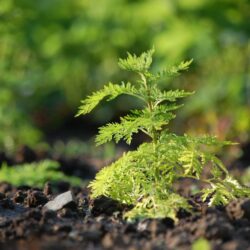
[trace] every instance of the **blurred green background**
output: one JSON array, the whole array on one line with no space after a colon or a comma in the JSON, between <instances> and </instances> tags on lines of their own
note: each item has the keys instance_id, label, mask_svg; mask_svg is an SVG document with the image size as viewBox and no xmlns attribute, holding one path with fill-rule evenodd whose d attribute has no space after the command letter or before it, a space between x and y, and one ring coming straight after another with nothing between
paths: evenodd
<instances>
[{"instance_id":1,"label":"blurred green background","mask_svg":"<svg viewBox=\"0 0 250 250\"><path fill-rule=\"evenodd\" d=\"M43 134L53 130L59 130L66 121L72 119L81 100L92 91L99 88L108 81L119 82L130 77L117 68L118 57L124 57L127 51L134 53L140 53L154 46L156 51L154 68L163 67L192 58L194 62L189 72L171 82L171 87L197 91L195 95L187 100L185 107L174 124L175 130L196 133L213 133L223 139L225 138L245 143L249 140L250 128L250 0L106 0L93 1L88 0L1 0L0 5L0 149L12 150L22 144L33 146L42 139ZM103 123L129 108L128 103L119 102L99 109L91 117L94 123ZM83 134L85 124L81 122Z\"/></svg>"}]
</instances>

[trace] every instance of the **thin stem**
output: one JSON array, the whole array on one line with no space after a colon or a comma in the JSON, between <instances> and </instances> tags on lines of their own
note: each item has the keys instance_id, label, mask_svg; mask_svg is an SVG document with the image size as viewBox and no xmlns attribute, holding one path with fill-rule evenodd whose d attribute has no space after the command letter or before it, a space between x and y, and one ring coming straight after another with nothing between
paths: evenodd
<instances>
[{"instance_id":1,"label":"thin stem","mask_svg":"<svg viewBox=\"0 0 250 250\"><path fill-rule=\"evenodd\" d=\"M147 135L150 136L150 135L145 129L141 128L141 131Z\"/></svg>"},{"instance_id":2,"label":"thin stem","mask_svg":"<svg viewBox=\"0 0 250 250\"><path fill-rule=\"evenodd\" d=\"M139 73L141 77L142 81L143 84L147 92L147 100L146 102L149 109L150 113L153 113L154 107L154 106L151 100L151 89L147 82L147 79L143 73ZM154 127L153 125L151 131L148 132L148 135L149 133L151 137L153 142L154 148L155 151L155 147L157 140L157 132Z\"/></svg>"}]
</instances>

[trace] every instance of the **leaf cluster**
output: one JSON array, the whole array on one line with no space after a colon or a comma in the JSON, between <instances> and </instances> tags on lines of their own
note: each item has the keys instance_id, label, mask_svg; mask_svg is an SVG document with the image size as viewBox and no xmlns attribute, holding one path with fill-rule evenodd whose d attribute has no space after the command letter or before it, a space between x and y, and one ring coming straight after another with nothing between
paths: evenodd
<instances>
[{"instance_id":1,"label":"leaf cluster","mask_svg":"<svg viewBox=\"0 0 250 250\"><path fill-rule=\"evenodd\" d=\"M178 103L179 99L184 98L194 93L181 90L161 90L156 82L167 76L178 75L182 70L187 70L191 62L183 62L179 65L155 74L149 71L152 61L153 49L138 56L129 54L127 58L119 60L119 66L123 69L135 72L138 76L138 80L134 83L114 84L110 83L100 90L87 97L82 103L79 109L78 115L85 114L93 110L102 99L109 101L122 94L130 95L140 99L144 107L139 110L133 110L127 115L120 118L120 122L110 123L100 128L95 142L99 145L114 140L117 144L121 139L130 144L134 135L140 131L148 135L151 141L140 145L137 150L128 152L115 162L101 170L96 176L95 180L90 183L93 198L103 195L112 198L125 204L133 205L133 209L125 214L128 219L169 217L175 220L177 211L181 208L191 210L187 200L174 190L174 183L182 178L189 178L204 182L208 188L201 191L203 201L209 200L209 205L225 204L234 198L250 195L249 189L242 186L230 176L223 164L214 154L212 149L214 146L219 147L230 144L230 142L222 142L211 136L192 137L185 134L181 136L169 132L166 127L175 116L174 111L183 106ZM211 177L203 179L202 175L204 168L209 165L211 170Z\"/></svg>"}]
</instances>

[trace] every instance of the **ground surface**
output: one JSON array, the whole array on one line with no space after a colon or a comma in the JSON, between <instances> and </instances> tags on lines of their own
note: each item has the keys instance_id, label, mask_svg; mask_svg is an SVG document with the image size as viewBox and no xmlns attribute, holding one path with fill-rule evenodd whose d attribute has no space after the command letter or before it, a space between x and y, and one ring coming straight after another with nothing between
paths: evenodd
<instances>
[{"instance_id":1,"label":"ground surface","mask_svg":"<svg viewBox=\"0 0 250 250\"><path fill-rule=\"evenodd\" d=\"M226 208L209 208L200 202L198 196L189 200L194 205L196 212L192 215L182 212L179 213L179 222L176 226L170 219L156 220L145 220L135 223L127 223L122 218L122 214L123 208L115 202L105 198L101 198L94 201L89 200L88 194L87 190L76 188L71 189L75 196L74 200L58 211L49 211L44 208L44 204L53 199L55 195L52 188L47 184L43 190L33 189L25 186L17 188L3 182L0 186L0 240L1 242L0 249L42 249L46 250L53 249L146 249L189 249L192 242L201 237L209 239L214 249L250 249L250 200L238 200L231 202ZM60 183L54 188L59 194L67 190L67 185Z\"/></svg>"}]
</instances>

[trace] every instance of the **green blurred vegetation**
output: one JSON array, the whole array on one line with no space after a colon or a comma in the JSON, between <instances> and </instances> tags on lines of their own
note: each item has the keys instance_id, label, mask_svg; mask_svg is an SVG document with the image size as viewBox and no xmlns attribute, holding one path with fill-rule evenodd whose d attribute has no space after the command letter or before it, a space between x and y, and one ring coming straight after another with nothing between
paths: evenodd
<instances>
[{"instance_id":1,"label":"green blurred vegetation","mask_svg":"<svg viewBox=\"0 0 250 250\"><path fill-rule=\"evenodd\" d=\"M95 158L105 160L110 160L115 158L118 151L114 142L99 146L102 148L100 150L96 150L96 146L95 142L92 137L90 140L82 141L83 140L72 139L68 141L65 142L61 140L57 140L50 148L51 153L52 153L65 156L67 158L71 158L83 156Z\"/></svg>"},{"instance_id":2,"label":"green blurred vegetation","mask_svg":"<svg viewBox=\"0 0 250 250\"><path fill-rule=\"evenodd\" d=\"M250 166L248 166L245 171L243 175L240 177L242 178L240 178L242 183L247 186L250 187Z\"/></svg>"},{"instance_id":3,"label":"green blurred vegetation","mask_svg":"<svg viewBox=\"0 0 250 250\"><path fill-rule=\"evenodd\" d=\"M4 181L12 184L17 186L24 185L34 186L42 188L47 181L56 182L62 181L66 181L74 185L78 186L83 184L83 182L80 178L72 176L67 176L62 173L59 169L60 166L58 162L50 160L44 160L39 162L34 163L30 163L19 165L9 167L5 164L2 165L0 171L0 182Z\"/></svg>"},{"instance_id":4,"label":"green blurred vegetation","mask_svg":"<svg viewBox=\"0 0 250 250\"><path fill-rule=\"evenodd\" d=\"M248 141L250 128L250 44L249 40L250 30L250 4L248 0L154 0L101 0L97 2L89 0L44 0L40 1L20 0L5 0L0 2L0 146L10 149L22 142L31 145L37 142L41 138L40 130L51 126L56 128L69 116L75 114L80 100L93 90L98 89L104 82L115 81L127 76L117 68L117 59L124 56L127 51L139 54L155 45L157 67L162 67L188 59L193 58L195 63L190 72L174 82L175 86L181 85L189 90L196 90L196 95L189 99L181 119L175 125L177 130L184 126L197 133L208 132L218 134L222 139L226 138L232 139L237 138L241 141ZM118 104L102 108L93 119L97 120L108 119L113 116L115 112L127 109L129 105L126 101L126 105Z\"/></svg>"}]
</instances>

